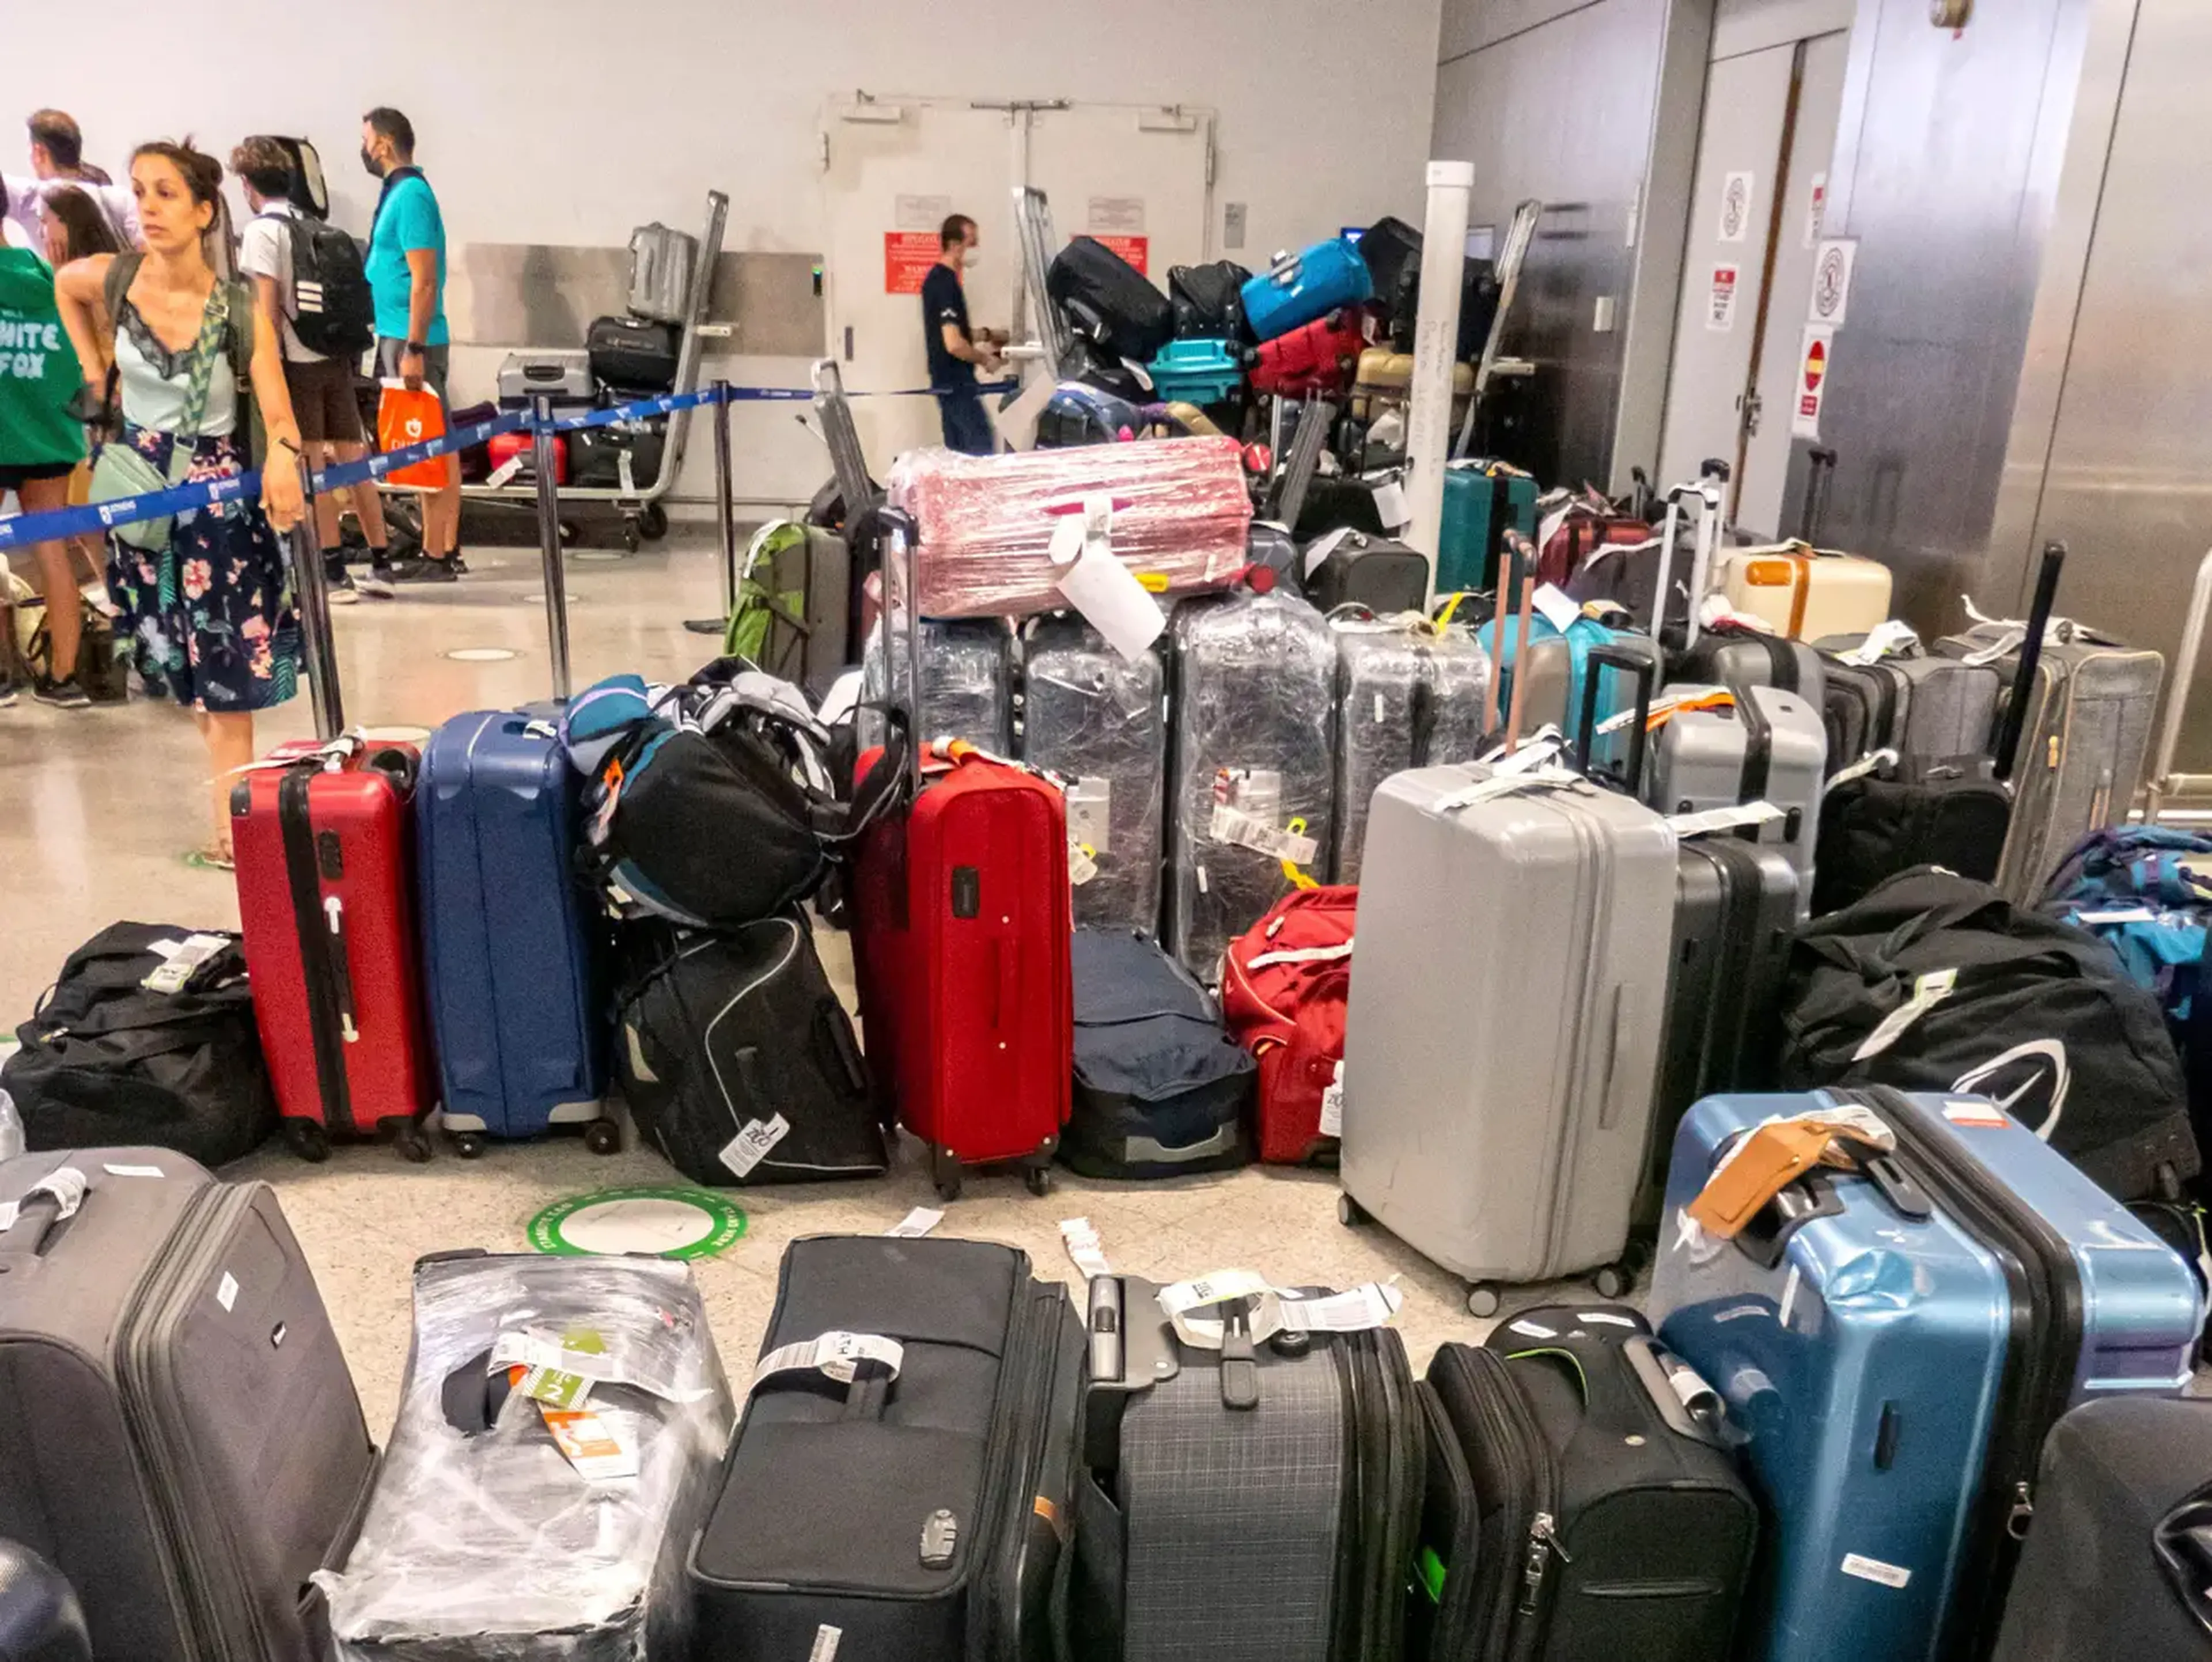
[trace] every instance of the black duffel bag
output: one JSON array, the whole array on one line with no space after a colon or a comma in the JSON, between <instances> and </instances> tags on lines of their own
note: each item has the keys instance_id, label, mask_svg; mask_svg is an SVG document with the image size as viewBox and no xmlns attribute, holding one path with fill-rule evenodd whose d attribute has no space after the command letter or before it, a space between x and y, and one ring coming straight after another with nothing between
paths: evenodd
<instances>
[{"instance_id":1,"label":"black duffel bag","mask_svg":"<svg viewBox=\"0 0 2212 1662\"><path fill-rule=\"evenodd\" d=\"M1169 294L1176 335L1182 338L1221 338L1250 343L1253 338L1243 315L1241 288L1254 275L1240 264L1225 259L1196 266L1176 266L1169 271Z\"/></svg>"},{"instance_id":2,"label":"black duffel bag","mask_svg":"<svg viewBox=\"0 0 2212 1662\"><path fill-rule=\"evenodd\" d=\"M0 1086L14 1098L31 1150L149 1144L173 1149L212 1168L249 1153L276 1128L278 1114L257 1028L241 945L234 934L122 922L111 925L72 954L31 1018L15 1030L21 1048L0 1068ZM143 983L195 934L222 943L172 992L151 989Z\"/></svg>"},{"instance_id":3,"label":"black duffel bag","mask_svg":"<svg viewBox=\"0 0 2212 1662\"><path fill-rule=\"evenodd\" d=\"M1117 357L1148 363L1175 336L1175 313L1168 299L1149 280L1110 248L1089 236L1077 235L1054 258L1047 274L1047 291L1076 331Z\"/></svg>"},{"instance_id":4,"label":"black duffel bag","mask_svg":"<svg viewBox=\"0 0 2212 1662\"><path fill-rule=\"evenodd\" d=\"M681 931L649 919L622 925L614 1052L617 1077L641 1135L687 1179L709 1186L878 1175L889 1168L886 1138L850 1018L831 989L805 919L795 914L768 919L722 934Z\"/></svg>"},{"instance_id":5,"label":"black duffel bag","mask_svg":"<svg viewBox=\"0 0 2212 1662\"><path fill-rule=\"evenodd\" d=\"M623 391L662 394L672 389L678 374L681 332L678 325L625 316L607 316L595 319L587 331L586 345L590 371L595 380Z\"/></svg>"},{"instance_id":6,"label":"black duffel bag","mask_svg":"<svg viewBox=\"0 0 2212 1662\"><path fill-rule=\"evenodd\" d=\"M642 427L620 424L580 429L566 435L568 456L568 484L577 487L643 491L654 484L659 476L665 448L665 433L660 423ZM629 479L626 486L623 477L623 458L629 458Z\"/></svg>"},{"instance_id":7,"label":"black duffel bag","mask_svg":"<svg viewBox=\"0 0 2212 1662\"><path fill-rule=\"evenodd\" d=\"M2121 1201L2171 1194L2200 1168L2180 1064L2155 998L2128 978L2109 946L2085 931L2010 905L1992 886L1931 866L1893 876L1856 904L1803 925L1792 945L1783 1002L1783 1043L1776 1083L1786 1091L1882 1084L1911 1090L1973 1092L1993 1099ZM1956 975L1948 992L1939 994L1943 974Z\"/></svg>"},{"instance_id":8,"label":"black duffel bag","mask_svg":"<svg viewBox=\"0 0 2212 1662\"><path fill-rule=\"evenodd\" d=\"M1140 932L1085 926L1073 931L1072 955L1074 1016L1073 1107L1059 1149L1061 1161L1083 1175L1108 1179L1158 1178L1219 1170L1246 1163L1252 1156L1243 1127L1257 1063L1224 1029L1214 1002L1177 961Z\"/></svg>"}]
</instances>

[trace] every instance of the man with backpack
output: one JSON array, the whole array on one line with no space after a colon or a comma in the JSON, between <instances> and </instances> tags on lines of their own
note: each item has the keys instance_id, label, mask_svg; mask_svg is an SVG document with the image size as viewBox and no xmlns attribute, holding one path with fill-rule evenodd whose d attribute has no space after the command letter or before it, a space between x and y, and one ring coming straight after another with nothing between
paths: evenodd
<instances>
[{"instance_id":1,"label":"man with backpack","mask_svg":"<svg viewBox=\"0 0 2212 1662\"><path fill-rule=\"evenodd\" d=\"M232 152L231 161L255 215L242 233L240 257L240 273L254 283L264 326L278 331L293 409L314 465L360 459L367 448L354 387L356 367L374 340L374 306L359 248L345 232L303 214L291 199L294 166L288 150L270 136L248 137ZM346 572L336 494L321 493L314 501L331 601L350 604L362 593L388 599L395 579L386 529L377 490L363 484L349 493L371 550L371 573L356 588Z\"/></svg>"}]
</instances>

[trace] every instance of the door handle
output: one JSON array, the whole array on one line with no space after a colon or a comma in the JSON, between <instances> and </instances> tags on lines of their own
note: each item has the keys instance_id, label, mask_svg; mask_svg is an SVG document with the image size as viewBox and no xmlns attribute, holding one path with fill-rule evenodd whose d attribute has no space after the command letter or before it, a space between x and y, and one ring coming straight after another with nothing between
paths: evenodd
<instances>
[{"instance_id":1,"label":"door handle","mask_svg":"<svg viewBox=\"0 0 2212 1662\"><path fill-rule=\"evenodd\" d=\"M844 327L844 361L848 363L854 361L854 327L849 325Z\"/></svg>"}]
</instances>

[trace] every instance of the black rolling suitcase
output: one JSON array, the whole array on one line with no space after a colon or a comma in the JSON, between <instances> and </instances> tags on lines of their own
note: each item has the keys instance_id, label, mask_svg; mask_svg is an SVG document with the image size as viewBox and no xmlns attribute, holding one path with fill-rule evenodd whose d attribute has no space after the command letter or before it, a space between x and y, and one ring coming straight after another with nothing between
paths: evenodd
<instances>
[{"instance_id":1,"label":"black rolling suitcase","mask_svg":"<svg viewBox=\"0 0 2212 1662\"><path fill-rule=\"evenodd\" d=\"M321 1598L307 1592L310 1574L344 1553L375 1459L348 1368L307 1263L267 1185L221 1183L182 1154L132 1147L29 1155L0 1164L0 1204L14 1214L0 1245L0 1534L31 1545L76 1588L97 1656L131 1662L293 1662L323 1653Z\"/></svg>"},{"instance_id":2,"label":"black rolling suitcase","mask_svg":"<svg viewBox=\"0 0 2212 1662\"><path fill-rule=\"evenodd\" d=\"M2212 1402L2129 1397L2086 1404L2059 1420L2044 1447L2025 1550L2015 1570L1993 1662L2199 1662L2212 1653Z\"/></svg>"},{"instance_id":3,"label":"black rolling suitcase","mask_svg":"<svg viewBox=\"0 0 2212 1662\"><path fill-rule=\"evenodd\" d=\"M1198 266L1177 266L1169 271L1169 294L1177 337L1183 338L1218 338L1250 342L1243 311L1242 289L1253 273L1237 263L1224 259Z\"/></svg>"},{"instance_id":4,"label":"black rolling suitcase","mask_svg":"<svg viewBox=\"0 0 2212 1662\"><path fill-rule=\"evenodd\" d=\"M1212 1324L1211 1347L1182 1337L1160 1301L1231 1290L1228 1277L1213 1277L1163 1290L1132 1277L1092 1279L1076 1505L1076 1559L1067 1626L1075 1662L1395 1662L1403 1651L1406 1574L1420 1510L1423 1458L1411 1374L1399 1335L1387 1328L1273 1332L1249 1294L1186 1308L1184 1320ZM1333 1299L1386 1311L1382 1289L1369 1287Z\"/></svg>"},{"instance_id":5,"label":"black rolling suitcase","mask_svg":"<svg viewBox=\"0 0 2212 1662\"><path fill-rule=\"evenodd\" d=\"M678 325L625 316L607 316L595 319L587 331L586 346L590 372L596 382L627 393L662 393L672 390L678 376L681 332Z\"/></svg>"},{"instance_id":6,"label":"black rolling suitcase","mask_svg":"<svg viewBox=\"0 0 2212 1662\"><path fill-rule=\"evenodd\" d=\"M1047 276L1048 294L1060 307L1077 332L1115 356L1147 363L1175 337L1176 316L1169 299L1115 252L1089 236L1077 235L1054 258Z\"/></svg>"},{"instance_id":7,"label":"black rolling suitcase","mask_svg":"<svg viewBox=\"0 0 2212 1662\"><path fill-rule=\"evenodd\" d=\"M1628 1307L1566 1306L1532 1309L1499 1325L1484 1347L1452 1344L1440 1348L1417 1392L1427 1429L1428 1471L1406 1655L1420 1662L1623 1662L1628 1659L1727 1658L1758 1536L1758 1510L1720 1434L1721 1401L1657 1345L1641 1314Z\"/></svg>"},{"instance_id":8,"label":"black rolling suitcase","mask_svg":"<svg viewBox=\"0 0 2212 1662\"><path fill-rule=\"evenodd\" d=\"M1326 614L1346 604L1358 605L1379 616L1426 612L1431 571L1427 559L1418 551L1400 542L1354 531L1336 536L1315 565L1311 549L1306 555L1310 567L1305 591L1315 606Z\"/></svg>"},{"instance_id":9,"label":"black rolling suitcase","mask_svg":"<svg viewBox=\"0 0 2212 1662\"><path fill-rule=\"evenodd\" d=\"M696 1619L690 1662L799 1662L805 1659L914 1662L1043 1662L1054 1653L1049 1605L1066 1529L1081 1335L1062 1286L1033 1280L1027 1254L1006 1246L964 1240L826 1236L798 1240L784 1253L777 1295L743 1420L725 1464L720 1493L690 1550L685 1573Z\"/></svg>"}]
</instances>

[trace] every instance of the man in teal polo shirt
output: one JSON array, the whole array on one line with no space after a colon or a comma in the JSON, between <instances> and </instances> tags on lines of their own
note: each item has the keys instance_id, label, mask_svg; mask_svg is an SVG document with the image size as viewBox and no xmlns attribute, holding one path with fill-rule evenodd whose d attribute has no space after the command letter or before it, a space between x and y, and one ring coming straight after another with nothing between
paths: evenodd
<instances>
[{"instance_id":1,"label":"man in teal polo shirt","mask_svg":"<svg viewBox=\"0 0 2212 1662\"><path fill-rule=\"evenodd\" d=\"M384 182L373 222L365 270L374 298L377 335L376 372L380 379L401 379L411 389L430 388L446 404L450 336L442 303L446 273L446 237L437 198L414 160L415 134L410 119L395 109L380 106L363 116L362 160L366 170ZM396 573L402 581L450 581L465 569L458 553L460 500L459 458L447 456L447 485L428 495L424 502L422 558L402 562Z\"/></svg>"}]
</instances>

